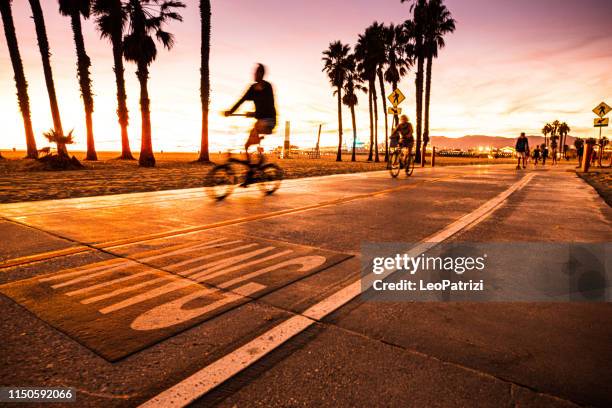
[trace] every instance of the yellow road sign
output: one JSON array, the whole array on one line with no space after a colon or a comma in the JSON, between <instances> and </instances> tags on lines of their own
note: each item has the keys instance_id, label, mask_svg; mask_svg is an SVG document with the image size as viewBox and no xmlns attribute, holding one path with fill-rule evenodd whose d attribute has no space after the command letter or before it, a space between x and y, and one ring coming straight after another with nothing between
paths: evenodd
<instances>
[{"instance_id":1,"label":"yellow road sign","mask_svg":"<svg viewBox=\"0 0 612 408\"><path fill-rule=\"evenodd\" d=\"M394 107L396 107L400 104L406 99L404 95L399 89L395 89L388 97L388 99Z\"/></svg>"},{"instance_id":2,"label":"yellow road sign","mask_svg":"<svg viewBox=\"0 0 612 408\"><path fill-rule=\"evenodd\" d=\"M611 107L604 102L601 102L598 106L593 109L593 112L601 118L602 118L608 114L612 109L612 107Z\"/></svg>"},{"instance_id":3,"label":"yellow road sign","mask_svg":"<svg viewBox=\"0 0 612 408\"><path fill-rule=\"evenodd\" d=\"M388 114L391 115L400 115L402 112L402 108L393 107L389 107L388 110Z\"/></svg>"},{"instance_id":4,"label":"yellow road sign","mask_svg":"<svg viewBox=\"0 0 612 408\"><path fill-rule=\"evenodd\" d=\"M608 127L609 125L609 118L598 118L594 119L594 127Z\"/></svg>"}]
</instances>

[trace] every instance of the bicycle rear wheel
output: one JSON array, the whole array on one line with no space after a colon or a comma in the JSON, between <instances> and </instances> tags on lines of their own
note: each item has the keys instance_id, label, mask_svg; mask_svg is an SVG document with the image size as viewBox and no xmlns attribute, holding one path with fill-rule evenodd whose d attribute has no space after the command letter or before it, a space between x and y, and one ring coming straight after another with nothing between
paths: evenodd
<instances>
[{"instance_id":1,"label":"bicycle rear wheel","mask_svg":"<svg viewBox=\"0 0 612 408\"><path fill-rule=\"evenodd\" d=\"M260 182L258 184L259 189L266 195L270 195L279 189L281 183L283 179L283 171L277 164L269 163L262 166L258 171L258 178Z\"/></svg>"},{"instance_id":2,"label":"bicycle rear wheel","mask_svg":"<svg viewBox=\"0 0 612 408\"><path fill-rule=\"evenodd\" d=\"M400 171L401 164L400 161L400 152L398 149L394 150L390 158L389 167L389 171L392 177L395 178L399 175Z\"/></svg>"},{"instance_id":3,"label":"bicycle rear wheel","mask_svg":"<svg viewBox=\"0 0 612 408\"><path fill-rule=\"evenodd\" d=\"M221 164L223 165L218 165L213 168L208 175L208 180L212 187L208 191L209 195L216 200L220 201L231 195L238 180L236 174L232 168L232 166L228 164Z\"/></svg>"}]
</instances>

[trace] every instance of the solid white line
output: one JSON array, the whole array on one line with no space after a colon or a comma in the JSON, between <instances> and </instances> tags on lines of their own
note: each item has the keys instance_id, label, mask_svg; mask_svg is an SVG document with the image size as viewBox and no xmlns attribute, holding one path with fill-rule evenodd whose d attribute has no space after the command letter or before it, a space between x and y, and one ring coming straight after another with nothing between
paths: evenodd
<instances>
[{"instance_id":1,"label":"solid white line","mask_svg":"<svg viewBox=\"0 0 612 408\"><path fill-rule=\"evenodd\" d=\"M169 406L183 407L195 401L222 383L257 361L299 333L360 295L363 283L360 279L309 308L303 313L290 318L263 334L207 366L146 402L139 406L148 408ZM408 251L413 257L429 250L464 229L469 228L483 221L513 193L525 186L536 175L532 173L524 177L504 191L475 210L427 238L418 245ZM388 270L386 276L392 274L394 270ZM386 274L382 274L376 279L382 279ZM371 286L371 282L366 282L367 287Z\"/></svg>"}]
</instances>

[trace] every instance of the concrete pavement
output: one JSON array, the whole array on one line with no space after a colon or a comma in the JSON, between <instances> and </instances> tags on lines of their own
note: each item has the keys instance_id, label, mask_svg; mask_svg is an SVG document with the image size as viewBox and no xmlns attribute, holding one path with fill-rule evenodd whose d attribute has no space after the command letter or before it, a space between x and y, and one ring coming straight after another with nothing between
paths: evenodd
<instances>
[{"instance_id":1,"label":"concrete pavement","mask_svg":"<svg viewBox=\"0 0 612 408\"><path fill-rule=\"evenodd\" d=\"M517 172L509 166L418 169L413 178L393 180L384 172L286 181L276 196L263 197L254 189L243 190L221 203L211 202L201 189L1 205L0 288L2 335L6 340L2 357L2 385L74 385L82 406L132 406L151 400L254 341L290 320L300 317L359 278L361 244L365 241L419 242L471 214L529 174L532 178L491 213L451 236L451 240L497 242L610 242L610 209L589 186L565 168ZM195 405L280 406L315 405L456 406L543 405L566 406L574 403L606 406L612 403L608 390L612 361L611 304L457 303L373 303L356 298L331 314L307 322L293 337L271 348L256 361L205 394L194 392Z\"/></svg>"}]
</instances>

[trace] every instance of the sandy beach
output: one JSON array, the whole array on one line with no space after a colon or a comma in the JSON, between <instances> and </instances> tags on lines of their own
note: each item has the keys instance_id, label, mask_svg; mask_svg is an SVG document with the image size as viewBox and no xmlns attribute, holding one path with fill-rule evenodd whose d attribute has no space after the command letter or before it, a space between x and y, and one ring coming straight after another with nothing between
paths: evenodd
<instances>
[{"instance_id":1,"label":"sandy beach","mask_svg":"<svg viewBox=\"0 0 612 408\"><path fill-rule=\"evenodd\" d=\"M69 198L200 187L207 185L206 176L212 166L194 163L197 158L197 153L156 153L157 164L155 168L140 168L137 161L126 161L114 160L119 154L115 152L98 152L99 161L95 162L82 161L86 169L77 171L33 171L28 168L31 164L32 160L23 160L24 151L1 151L5 160L0 160L0 203ZM383 170L387 167L384 162L376 163L367 161L367 155L358 155L358 162L350 162L350 155L345 155L342 162L336 162L334 153L317 159L311 159L301 156L288 159L279 159L268 154L268 160L279 164L285 172L285 178L289 179L337 174ZM438 158L436 160L437 166L480 164L500 164L514 162L507 159ZM221 162L225 160L225 155L211 154L212 162ZM70 152L80 160L84 159L85 154L81 152Z\"/></svg>"}]
</instances>

